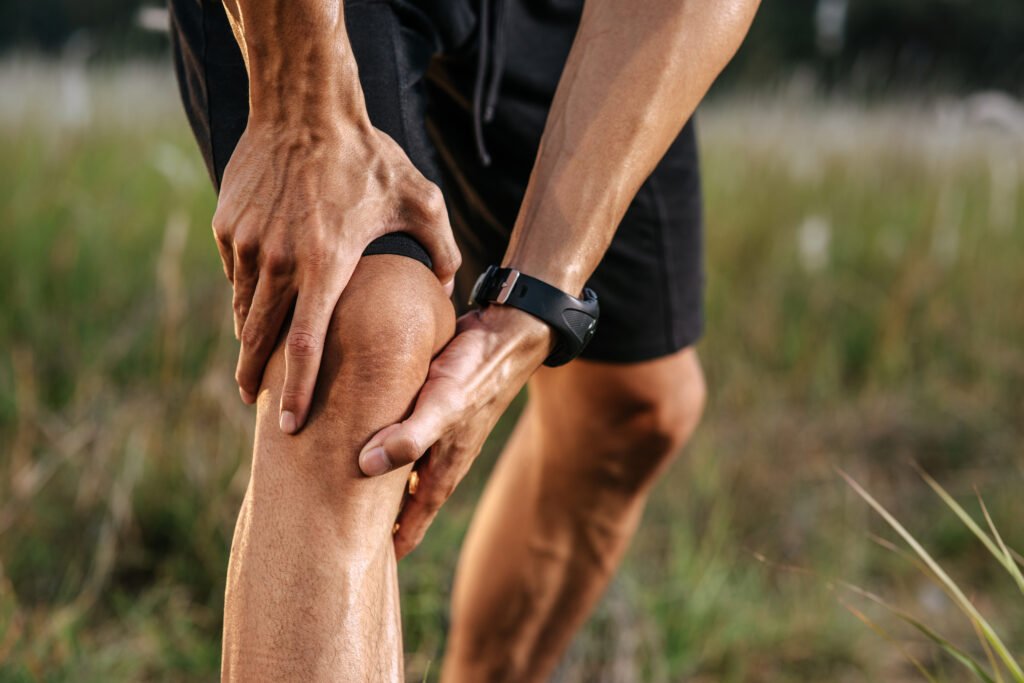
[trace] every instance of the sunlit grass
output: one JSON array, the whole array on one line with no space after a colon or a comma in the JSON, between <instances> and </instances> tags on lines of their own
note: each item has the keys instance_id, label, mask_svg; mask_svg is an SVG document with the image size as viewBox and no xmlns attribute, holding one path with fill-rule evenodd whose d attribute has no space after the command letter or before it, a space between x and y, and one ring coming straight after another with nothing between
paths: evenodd
<instances>
[{"instance_id":1,"label":"sunlit grass","mask_svg":"<svg viewBox=\"0 0 1024 683\"><path fill-rule=\"evenodd\" d=\"M1016 683L1024 683L1024 675L1019 658L1012 653L995 629L967 596L961 587L906 528L883 506L849 475L840 470L840 474L859 496L865 500L910 547L920 562L913 562L926 577L935 581L946 593L975 629L980 643L988 659L988 668L961 648L955 645L918 619L881 598L858 587L847 584L848 588L884 607L923 634L979 679L987 683L1004 680L1004 672ZM956 500L929 475L921 470L921 476L1013 579L1021 593L1016 603L1018 612L1024 603L1024 583L1017 555L1010 550L1003 541L980 495L978 502L991 534L986 533ZM936 680L917 659L907 653L908 657L928 681ZM890 636L863 614L855 611L856 615L889 640ZM1013 603L1003 607L1014 608Z\"/></svg>"}]
</instances>

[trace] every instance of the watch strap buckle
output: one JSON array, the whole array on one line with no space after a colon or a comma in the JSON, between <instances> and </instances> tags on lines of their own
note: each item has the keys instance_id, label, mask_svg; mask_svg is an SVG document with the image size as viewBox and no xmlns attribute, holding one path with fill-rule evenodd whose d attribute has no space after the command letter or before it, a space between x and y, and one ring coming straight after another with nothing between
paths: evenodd
<instances>
[{"instance_id":1,"label":"watch strap buckle","mask_svg":"<svg viewBox=\"0 0 1024 683\"><path fill-rule=\"evenodd\" d=\"M496 295L493 300L497 304L505 304L509 298L520 276L520 271L513 269L508 269L504 279L498 285L498 290Z\"/></svg>"}]
</instances>

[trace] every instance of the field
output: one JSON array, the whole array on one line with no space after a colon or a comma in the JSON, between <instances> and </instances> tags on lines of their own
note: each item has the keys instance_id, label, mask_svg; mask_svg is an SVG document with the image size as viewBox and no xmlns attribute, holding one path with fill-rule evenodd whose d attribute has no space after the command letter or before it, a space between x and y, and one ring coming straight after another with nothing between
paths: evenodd
<instances>
[{"instance_id":1,"label":"field","mask_svg":"<svg viewBox=\"0 0 1024 683\"><path fill-rule=\"evenodd\" d=\"M700 347L710 386L710 407L696 438L659 485L621 574L560 668L559 682L693 681L697 682L922 681L898 649L851 615L843 601L870 615L944 681L971 680L960 665L899 622L840 586L845 579L885 596L983 659L975 633L941 591L906 560L872 541L871 534L895 538L835 472L840 466L868 488L932 550L1019 655L1024 651L1024 601L1009 579L920 479L911 464L919 463L977 515L976 487L1011 546L1024 549L1024 138L978 103L952 101L858 105L782 93L714 98L700 113L707 210L708 332ZM245 481L254 414L239 401L232 379L236 347L229 315L229 295L208 228L215 200L165 69L143 66L91 73L29 64L0 66L0 479L0 681L214 681L218 669L223 583L228 546ZM514 417L508 416L420 549L401 565L409 681L435 680L443 647L452 570L474 500Z\"/></svg>"}]
</instances>

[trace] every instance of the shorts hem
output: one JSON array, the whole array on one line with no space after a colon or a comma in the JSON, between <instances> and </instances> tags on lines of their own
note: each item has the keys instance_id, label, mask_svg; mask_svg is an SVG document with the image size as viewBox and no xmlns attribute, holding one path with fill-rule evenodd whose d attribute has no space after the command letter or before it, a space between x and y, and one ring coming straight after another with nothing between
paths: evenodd
<instances>
[{"instance_id":1,"label":"shorts hem","mask_svg":"<svg viewBox=\"0 0 1024 683\"><path fill-rule=\"evenodd\" d=\"M585 360L617 364L628 364L654 360L671 355L686 348L696 345L703 336L704 331L700 330L693 334L679 337L672 343L665 343L641 346L635 345L624 345L601 348L592 352L588 349L579 357Z\"/></svg>"}]
</instances>

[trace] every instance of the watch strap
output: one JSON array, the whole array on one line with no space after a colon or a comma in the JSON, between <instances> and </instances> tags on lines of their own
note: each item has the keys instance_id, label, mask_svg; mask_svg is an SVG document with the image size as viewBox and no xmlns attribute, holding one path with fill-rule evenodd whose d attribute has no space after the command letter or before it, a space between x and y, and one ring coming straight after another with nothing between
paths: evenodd
<instances>
[{"instance_id":1,"label":"watch strap","mask_svg":"<svg viewBox=\"0 0 1024 683\"><path fill-rule=\"evenodd\" d=\"M558 340L552 353L544 363L550 366L561 365L578 356L595 332L598 315L597 297L591 289L585 289L583 299L578 299L551 285L514 269L490 266L480 279L469 303L481 305L494 303L513 306L536 317L552 326L558 333Z\"/></svg>"}]
</instances>

